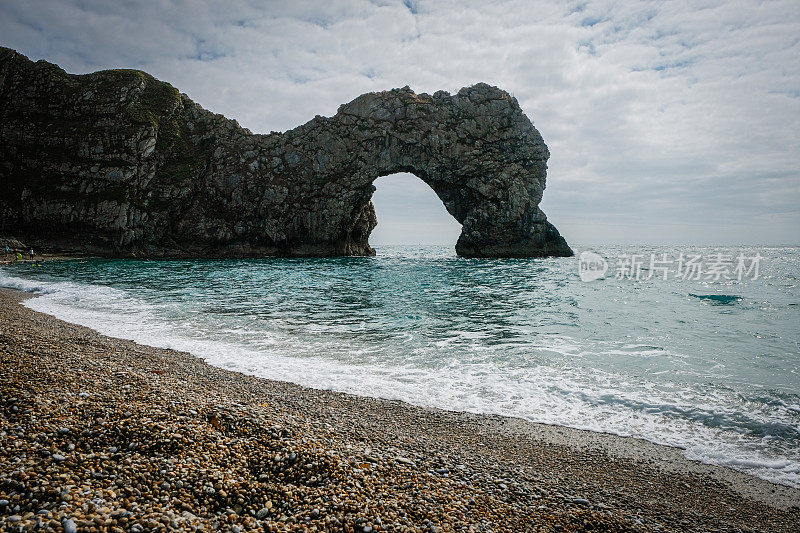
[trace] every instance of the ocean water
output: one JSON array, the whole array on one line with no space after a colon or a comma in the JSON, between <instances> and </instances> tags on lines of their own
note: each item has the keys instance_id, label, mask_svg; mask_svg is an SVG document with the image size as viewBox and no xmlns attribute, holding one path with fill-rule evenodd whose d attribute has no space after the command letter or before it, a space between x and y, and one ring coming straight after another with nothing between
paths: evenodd
<instances>
[{"instance_id":1,"label":"ocean water","mask_svg":"<svg viewBox=\"0 0 800 533\"><path fill-rule=\"evenodd\" d=\"M0 267L0 286L40 291L40 296L25 303L33 309L116 336L146 344L188 351L220 367L309 386L462 411L509 415L536 421L637 437L682 448L687 457L740 470L787 485L800 487L800 248L693 248L640 246L591 248L610 263L607 277L584 283L578 275L578 258L478 260L457 258L450 247L380 247L375 258L148 261L93 259ZM648 267L650 253L676 258L681 254L761 256L759 278L685 280ZM641 279L615 278L617 259L633 253L645 258Z\"/></svg>"}]
</instances>

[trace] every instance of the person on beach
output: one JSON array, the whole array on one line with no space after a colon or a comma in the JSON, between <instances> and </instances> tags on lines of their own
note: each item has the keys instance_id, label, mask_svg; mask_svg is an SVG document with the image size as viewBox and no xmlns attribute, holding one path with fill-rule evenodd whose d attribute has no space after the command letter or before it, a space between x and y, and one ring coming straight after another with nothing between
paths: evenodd
<instances>
[{"instance_id":1,"label":"person on beach","mask_svg":"<svg viewBox=\"0 0 800 533\"><path fill-rule=\"evenodd\" d=\"M31 262L34 258L34 251L32 247L29 252Z\"/></svg>"},{"instance_id":2,"label":"person on beach","mask_svg":"<svg viewBox=\"0 0 800 533\"><path fill-rule=\"evenodd\" d=\"M10 249L8 245L5 245L4 250L4 257L8 257L9 253L10 253Z\"/></svg>"}]
</instances>

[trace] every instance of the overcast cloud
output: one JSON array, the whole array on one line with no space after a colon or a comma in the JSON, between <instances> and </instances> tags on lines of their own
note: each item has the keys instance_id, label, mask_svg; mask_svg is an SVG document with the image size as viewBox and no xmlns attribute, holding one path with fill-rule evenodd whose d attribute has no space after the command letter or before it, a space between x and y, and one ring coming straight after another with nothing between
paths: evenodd
<instances>
[{"instance_id":1,"label":"overcast cloud","mask_svg":"<svg viewBox=\"0 0 800 533\"><path fill-rule=\"evenodd\" d=\"M607 242L800 243L800 3L796 1L486 1L321 1L317 2L165 1L144 2L0 0L0 43L36 59L47 59L76 74L117 67L141 68L176 86L203 106L233 118L257 133L290 129L318 115L333 115L339 105L365 92L409 85L418 92L454 91L482 80L512 92L544 137L552 153L543 209L570 242L589 244ZM372 242L455 242L459 229L429 189L416 178L392 176L379 180L375 199L380 223Z\"/></svg>"}]
</instances>

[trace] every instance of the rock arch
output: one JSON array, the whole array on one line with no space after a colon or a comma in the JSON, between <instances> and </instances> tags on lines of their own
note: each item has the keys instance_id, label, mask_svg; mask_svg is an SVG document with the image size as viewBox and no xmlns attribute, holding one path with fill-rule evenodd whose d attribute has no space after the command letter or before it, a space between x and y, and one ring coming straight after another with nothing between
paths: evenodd
<instances>
[{"instance_id":1,"label":"rock arch","mask_svg":"<svg viewBox=\"0 0 800 533\"><path fill-rule=\"evenodd\" d=\"M205 110L169 85L137 70L104 71L82 76L69 75L56 66L42 61L35 64L12 50L0 48L0 120L0 158L7 163L0 170L0 233L54 249L127 256L282 255L316 256L374 254L367 240L377 221L371 199L375 178L399 172L411 172L430 186L463 229L455 249L459 255L471 257L532 257L573 254L568 245L538 207L545 185L548 148L515 99L502 90L481 83L452 94L440 91L432 95L414 93L408 87L363 95L341 106L333 117L320 117L285 133L253 134L233 121Z\"/></svg>"},{"instance_id":2,"label":"rock arch","mask_svg":"<svg viewBox=\"0 0 800 533\"><path fill-rule=\"evenodd\" d=\"M512 97L503 91L483 83L463 89L453 96L441 91L431 96L425 94L417 95L407 87L386 92L365 94L340 108L334 117L320 120L311 131L329 132L344 144L345 149L334 154L327 153L328 142L320 143L315 149L333 159L353 154L351 177L337 175L334 181L346 189L363 190L363 195L354 197L353 211L363 213L358 222L369 224L375 220L368 200L372 193L371 183L378 177L400 172L412 173L428 184L442 201L446 209L464 227L455 249L461 256L536 256L569 254L569 248L538 207L545 186L546 164L549 153L540 135ZM373 227L355 224L356 234L360 237L369 233ZM367 245L362 239L344 239L359 246Z\"/></svg>"}]
</instances>

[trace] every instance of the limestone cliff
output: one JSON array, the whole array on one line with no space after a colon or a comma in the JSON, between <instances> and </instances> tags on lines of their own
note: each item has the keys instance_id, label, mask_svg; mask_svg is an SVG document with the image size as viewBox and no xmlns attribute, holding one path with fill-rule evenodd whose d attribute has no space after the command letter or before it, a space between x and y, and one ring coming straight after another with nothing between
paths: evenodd
<instances>
[{"instance_id":1,"label":"limestone cliff","mask_svg":"<svg viewBox=\"0 0 800 533\"><path fill-rule=\"evenodd\" d=\"M45 61L33 62L13 50L0 47L0 237L15 237L40 249L83 252L111 256L160 256L164 257L281 255L288 256L373 255L368 236L377 223L371 199L375 178L398 172L411 172L427 183L464 228L455 249L464 257L530 257L572 254L570 248L538 207L545 185L548 148L515 99L502 90L481 83L456 93L416 94L407 88L365 94L340 107L334 117L318 117L286 133L254 134L231 120L203 109L170 85L137 70L112 70L74 76Z\"/></svg>"}]
</instances>

